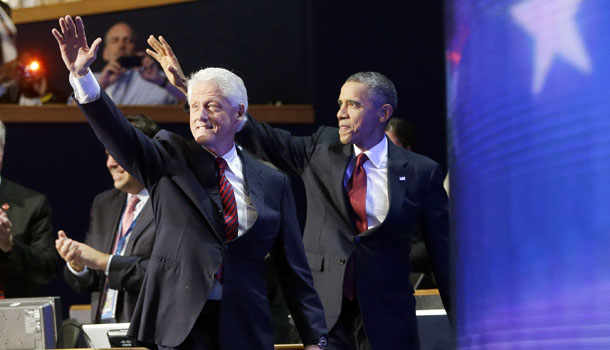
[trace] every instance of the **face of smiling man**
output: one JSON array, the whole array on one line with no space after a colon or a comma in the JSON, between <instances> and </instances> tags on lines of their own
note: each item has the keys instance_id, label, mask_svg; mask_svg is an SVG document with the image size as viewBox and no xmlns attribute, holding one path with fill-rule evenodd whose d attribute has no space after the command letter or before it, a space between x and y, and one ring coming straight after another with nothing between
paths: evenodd
<instances>
[{"instance_id":1,"label":"face of smiling man","mask_svg":"<svg viewBox=\"0 0 610 350\"><path fill-rule=\"evenodd\" d=\"M244 105L233 106L228 99L224 97L216 84L207 82L199 82L194 85L190 94L190 126L191 132L195 140L201 145L205 147L217 156L221 156L228 152L233 146L234 142L234 137L244 113Z\"/></svg>"}]
</instances>

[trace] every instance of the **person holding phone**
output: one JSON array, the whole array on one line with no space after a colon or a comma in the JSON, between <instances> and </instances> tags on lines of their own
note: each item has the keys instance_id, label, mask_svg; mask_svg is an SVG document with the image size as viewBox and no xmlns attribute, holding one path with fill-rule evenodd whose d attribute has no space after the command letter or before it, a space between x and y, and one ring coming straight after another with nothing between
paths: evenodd
<instances>
[{"instance_id":1,"label":"person holding phone","mask_svg":"<svg viewBox=\"0 0 610 350\"><path fill-rule=\"evenodd\" d=\"M167 83L167 79L154 60L142 52L137 52L135 42L137 35L131 26L124 22L118 22L111 26L105 34L104 46L102 54L102 58L106 64L101 72L94 74L100 85L117 105L145 105L176 104L183 98L182 94L170 84Z\"/></svg>"}]
</instances>

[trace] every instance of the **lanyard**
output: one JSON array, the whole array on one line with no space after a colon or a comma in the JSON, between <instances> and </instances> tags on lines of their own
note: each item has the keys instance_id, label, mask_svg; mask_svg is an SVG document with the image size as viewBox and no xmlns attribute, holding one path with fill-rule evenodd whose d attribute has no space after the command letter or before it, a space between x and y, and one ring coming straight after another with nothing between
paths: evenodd
<instances>
[{"instance_id":1,"label":"lanyard","mask_svg":"<svg viewBox=\"0 0 610 350\"><path fill-rule=\"evenodd\" d=\"M141 210L136 217L135 216L128 230L124 234L119 237L119 240L117 244L117 248L115 250L114 254L117 255L122 255L121 252L125 243L126 240L133 230L134 227L141 212ZM122 217L119 226L119 232L123 232L122 231L123 218Z\"/></svg>"}]
</instances>

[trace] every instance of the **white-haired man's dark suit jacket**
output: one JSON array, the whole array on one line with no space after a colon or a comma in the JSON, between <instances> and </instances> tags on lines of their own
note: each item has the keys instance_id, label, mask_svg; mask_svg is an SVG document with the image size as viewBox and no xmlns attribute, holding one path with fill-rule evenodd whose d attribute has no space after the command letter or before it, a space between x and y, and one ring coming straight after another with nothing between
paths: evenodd
<instances>
[{"instance_id":1,"label":"white-haired man's dark suit jacket","mask_svg":"<svg viewBox=\"0 0 610 350\"><path fill-rule=\"evenodd\" d=\"M243 164L244 180L257 217L250 229L233 241L225 243L224 224L216 174L214 157L195 142L163 130L151 140L130 125L103 91L100 99L80 106L97 136L106 148L122 167L143 183L150 193L157 230L157 234L147 273L129 332L145 342L175 347L182 343L190 333L206 302L215 280L215 274L222 263L224 276L222 302L220 308L220 349L273 349L272 325L265 278L265 254L271 253L292 314L304 343L316 344L326 330L321 302L314 288L304 252L289 183L286 175L270 168L242 152L238 152Z\"/></svg>"}]
</instances>

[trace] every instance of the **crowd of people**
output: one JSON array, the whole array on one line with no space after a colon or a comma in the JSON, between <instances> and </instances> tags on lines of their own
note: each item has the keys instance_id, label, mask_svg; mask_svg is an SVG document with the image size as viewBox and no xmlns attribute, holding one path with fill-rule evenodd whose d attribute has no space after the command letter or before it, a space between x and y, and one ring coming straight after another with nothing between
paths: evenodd
<instances>
[{"instance_id":1,"label":"crowd of people","mask_svg":"<svg viewBox=\"0 0 610 350\"><path fill-rule=\"evenodd\" d=\"M392 118L398 102L395 86L389 78L378 72L357 72L346 79L338 96L337 126L323 126L310 136L296 136L257 120L249 114L247 89L240 77L225 68L204 68L186 77L170 44L162 37L148 37L146 54L135 51L135 31L126 23L113 24L104 37L87 42L82 18L60 17L58 29L53 29L74 93L74 99L107 152L106 164L116 188L100 193L92 204L90 228L83 243L72 239L63 230L54 235L49 222L50 210L45 197L0 177L0 203L23 203L0 208L0 289L6 298L36 295L36 291L17 292L5 276L19 275L37 287L52 279L57 256L66 262L62 277L75 291L91 293L91 322L130 322L129 335L147 346L160 349L272 349L273 329L267 290L267 258L270 254L291 316L306 349L417 349L419 345L412 280L412 260L406 252L423 250L423 271L439 290L446 310L451 313L450 292L448 201L439 164L410 150L414 145L413 130ZM187 100L191 140L162 129L145 116L123 116L117 104L169 104ZM288 175L302 179L306 192L307 216L303 233L299 227ZM90 68L100 49L106 66L96 74ZM4 199L18 193L26 198L20 201ZM5 133L0 129L3 147Z\"/></svg>"}]
</instances>

